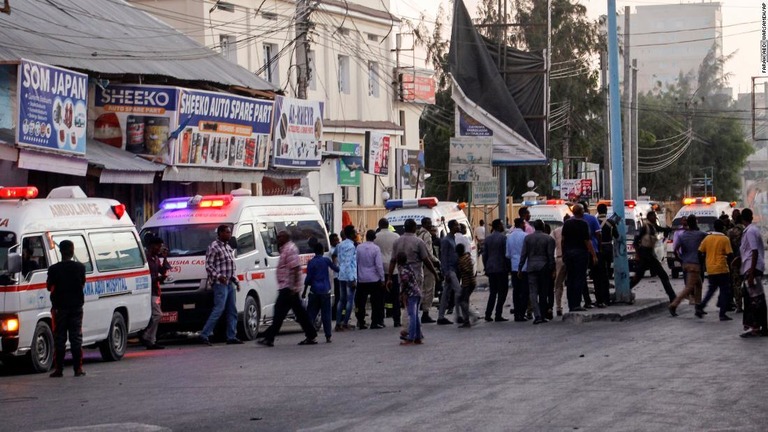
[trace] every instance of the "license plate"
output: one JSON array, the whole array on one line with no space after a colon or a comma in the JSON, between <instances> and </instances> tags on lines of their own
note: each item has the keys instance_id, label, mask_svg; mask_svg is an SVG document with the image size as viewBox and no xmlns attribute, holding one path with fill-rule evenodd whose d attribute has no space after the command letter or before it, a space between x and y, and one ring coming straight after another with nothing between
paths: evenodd
<instances>
[{"instance_id":1,"label":"license plate","mask_svg":"<svg viewBox=\"0 0 768 432\"><path fill-rule=\"evenodd\" d=\"M160 322L161 323L174 323L178 322L178 313L177 311L174 311L170 312L163 312Z\"/></svg>"}]
</instances>

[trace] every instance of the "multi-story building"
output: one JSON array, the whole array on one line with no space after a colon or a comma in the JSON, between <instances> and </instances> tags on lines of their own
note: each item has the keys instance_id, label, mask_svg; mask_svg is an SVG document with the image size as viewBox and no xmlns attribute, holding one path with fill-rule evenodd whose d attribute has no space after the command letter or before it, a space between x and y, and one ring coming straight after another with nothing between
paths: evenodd
<instances>
[{"instance_id":1,"label":"multi-story building","mask_svg":"<svg viewBox=\"0 0 768 432\"><path fill-rule=\"evenodd\" d=\"M414 197L416 192L410 181L403 181L401 166L409 162L400 160L419 151L418 121L422 111L422 103L430 100L430 84L424 92L416 92L424 101L402 102L401 88L413 86L413 64L397 64L396 42L400 20L389 12L389 0L360 0L352 1L323 0L311 3L309 15L308 57L310 73L306 98L325 102L323 140L360 145L360 150L364 151L365 133L371 131L389 136L391 148L385 161L389 168L387 175L360 174L360 187L337 187L337 159L327 158L320 171L303 176L302 187L310 188L310 196L326 203L332 194L338 195L333 199L336 204L382 205L382 196ZM147 11L205 45L219 50L228 58L281 88L290 97L297 97L296 50L302 48L296 42L296 22L304 17L297 15L297 3L293 1L273 0L262 2L243 0L216 1L186 0L131 0L132 4ZM404 85L397 83L397 69L405 71ZM291 173L283 173L276 181L291 182Z\"/></svg>"},{"instance_id":2,"label":"multi-story building","mask_svg":"<svg viewBox=\"0 0 768 432\"><path fill-rule=\"evenodd\" d=\"M675 83L680 74L697 73L700 65L710 50L715 46L717 57L722 56L722 21L721 4L717 2L702 2L660 5L636 6L636 13L630 15L631 57L638 60L637 88L640 93L651 91L660 84L662 88L669 84Z\"/></svg>"}]
</instances>

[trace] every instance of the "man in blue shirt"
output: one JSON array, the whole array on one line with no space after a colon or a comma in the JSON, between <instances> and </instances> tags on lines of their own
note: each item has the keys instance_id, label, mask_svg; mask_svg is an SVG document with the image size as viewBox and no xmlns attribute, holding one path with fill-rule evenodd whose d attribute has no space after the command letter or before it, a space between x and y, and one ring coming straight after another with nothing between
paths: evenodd
<instances>
[{"instance_id":1,"label":"man in blue shirt","mask_svg":"<svg viewBox=\"0 0 768 432\"><path fill-rule=\"evenodd\" d=\"M310 292L307 306L310 322L314 323L316 319L318 312L320 313L327 344L331 342L331 298L330 300L331 287L329 277L329 268L338 273L339 269L329 258L323 256L323 244L317 243L314 247L315 256L308 262L302 298L306 298L308 286L310 288Z\"/></svg>"},{"instance_id":2,"label":"man in blue shirt","mask_svg":"<svg viewBox=\"0 0 768 432\"><path fill-rule=\"evenodd\" d=\"M523 218L516 218L514 221L514 227L511 233L507 235L506 246L506 252L505 256L510 260L510 268L514 270L521 270L512 276L513 299L513 307L514 321L519 322L527 321L525 316L529 300L529 293L527 277L527 263L519 267L523 246L524 240L527 234L524 230L525 222Z\"/></svg>"},{"instance_id":3,"label":"man in blue shirt","mask_svg":"<svg viewBox=\"0 0 768 432\"><path fill-rule=\"evenodd\" d=\"M609 301L609 283L604 271L602 270L599 262L591 264L590 268L595 291L596 303L598 307L605 307ZM590 237L594 251L600 251L601 235L602 228L598 219L589 213L589 205L584 201L580 202L584 210L583 220L589 225ZM589 309L593 307L587 286L583 293L585 308Z\"/></svg>"},{"instance_id":4,"label":"man in blue shirt","mask_svg":"<svg viewBox=\"0 0 768 432\"><path fill-rule=\"evenodd\" d=\"M344 228L344 234L345 238L336 248L336 255L338 259L339 272L338 277L340 284L336 330L341 331L350 329L349 322L354 306L354 302L357 280L357 260L356 247L354 240L356 237L356 231L354 225L349 225Z\"/></svg>"}]
</instances>

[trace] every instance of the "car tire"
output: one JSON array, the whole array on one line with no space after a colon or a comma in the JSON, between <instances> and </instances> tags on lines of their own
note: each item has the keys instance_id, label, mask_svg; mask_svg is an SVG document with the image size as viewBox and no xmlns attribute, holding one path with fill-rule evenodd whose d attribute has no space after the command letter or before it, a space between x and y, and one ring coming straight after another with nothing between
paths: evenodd
<instances>
[{"instance_id":1,"label":"car tire","mask_svg":"<svg viewBox=\"0 0 768 432\"><path fill-rule=\"evenodd\" d=\"M261 321L261 308L257 299L252 295L248 295L245 300L242 319L242 324L240 328L242 340L255 340L259 332Z\"/></svg>"},{"instance_id":2,"label":"car tire","mask_svg":"<svg viewBox=\"0 0 768 432\"><path fill-rule=\"evenodd\" d=\"M108 361L119 361L124 355L127 349L128 334L124 316L118 312L114 312L110 325L107 339L98 344L103 360Z\"/></svg>"},{"instance_id":3,"label":"car tire","mask_svg":"<svg viewBox=\"0 0 768 432\"><path fill-rule=\"evenodd\" d=\"M33 336L31 349L29 355L29 363L34 371L40 373L49 371L53 365L54 359L54 341L52 331L50 325L43 321L37 323Z\"/></svg>"}]
</instances>

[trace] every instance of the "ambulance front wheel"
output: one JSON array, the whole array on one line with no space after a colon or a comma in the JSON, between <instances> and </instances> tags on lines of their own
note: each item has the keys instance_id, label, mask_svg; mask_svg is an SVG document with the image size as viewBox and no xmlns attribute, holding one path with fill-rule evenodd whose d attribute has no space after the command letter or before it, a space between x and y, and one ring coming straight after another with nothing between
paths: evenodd
<instances>
[{"instance_id":1,"label":"ambulance front wheel","mask_svg":"<svg viewBox=\"0 0 768 432\"><path fill-rule=\"evenodd\" d=\"M255 340L259 332L261 315L261 308L257 299L252 295L248 295L245 300L243 312L241 330L243 339L248 340Z\"/></svg>"},{"instance_id":2,"label":"ambulance front wheel","mask_svg":"<svg viewBox=\"0 0 768 432\"><path fill-rule=\"evenodd\" d=\"M124 317L121 313L116 311L113 315L107 339L98 344L102 357L106 361L119 361L124 355L127 348L127 328Z\"/></svg>"},{"instance_id":3,"label":"ambulance front wheel","mask_svg":"<svg viewBox=\"0 0 768 432\"><path fill-rule=\"evenodd\" d=\"M37 323L33 336L33 341L30 353L31 366L35 372L46 372L51 369L54 359L54 343L52 331L50 325L43 321Z\"/></svg>"}]
</instances>

